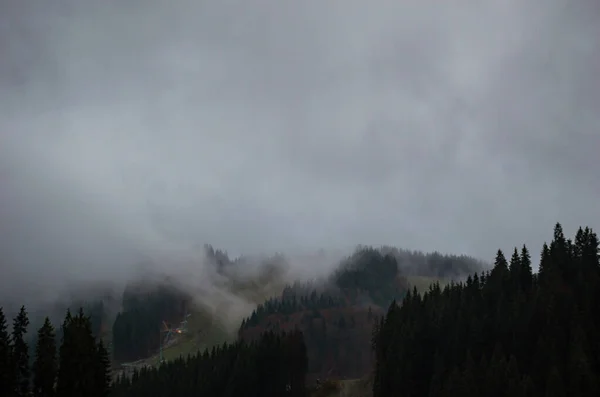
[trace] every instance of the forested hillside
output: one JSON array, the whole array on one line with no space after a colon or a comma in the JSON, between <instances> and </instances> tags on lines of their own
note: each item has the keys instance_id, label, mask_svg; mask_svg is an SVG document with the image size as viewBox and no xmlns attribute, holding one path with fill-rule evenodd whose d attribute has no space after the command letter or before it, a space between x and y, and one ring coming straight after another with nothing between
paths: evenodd
<instances>
[{"instance_id":1,"label":"forested hillside","mask_svg":"<svg viewBox=\"0 0 600 397\"><path fill-rule=\"evenodd\" d=\"M384 254L389 254L396 258L400 272L407 276L423 276L436 278L455 279L461 278L466 275L481 271L489 265L478 259L465 255L455 255L443 254L438 252L428 253L403 249L399 249L395 247L383 246L380 251Z\"/></svg>"},{"instance_id":2,"label":"forested hillside","mask_svg":"<svg viewBox=\"0 0 600 397\"><path fill-rule=\"evenodd\" d=\"M218 310L232 309L230 301L239 301L250 305L261 301L284 288L283 275L286 270L286 262L276 255L256 260L246 257L230 259L227 253L207 245L205 249L205 258L198 266L198 272L209 276L200 280L197 285L191 285L184 279L177 279L167 274L154 274L127 285L123 293L120 309L112 326L112 357L117 364L148 358L157 354L161 343L165 339L164 328L176 328L186 315L192 315L191 323L194 325L183 344L177 337L177 344L183 355L193 354L201 347L235 339L235 331L225 324L224 319L230 314ZM217 290L219 297L211 296L204 302L204 288ZM175 349L169 349L169 357Z\"/></svg>"},{"instance_id":3,"label":"forested hillside","mask_svg":"<svg viewBox=\"0 0 600 397\"><path fill-rule=\"evenodd\" d=\"M305 283L296 283L287 286L279 297L271 299L260 305L248 318L243 320L239 335L241 339L250 340L258 338L260 334L268 330L274 331L300 329L304 333L309 359L309 378L353 378L365 376L370 372L374 362L370 342L374 324L393 300L401 300L409 289L409 283L398 263L397 257L402 257L405 263L430 263L431 267L423 274L462 274L463 269L470 268L480 262L468 257L429 255L397 250L393 252L388 248L377 249L369 247L360 247L350 256L342 260L338 267L327 280ZM436 273L436 266L442 266Z\"/></svg>"},{"instance_id":4,"label":"forested hillside","mask_svg":"<svg viewBox=\"0 0 600 397\"><path fill-rule=\"evenodd\" d=\"M578 230L574 240L565 239L561 225L556 224L552 242L542 247L538 274L533 273L529 250L524 246L519 250L515 249L509 260L498 250L493 270L480 274L474 274L463 283L453 284L443 289L435 285L425 294L409 293L401 304L393 303L378 326L373 340L376 354L376 367L374 383L374 397L397 396L505 396L588 397L600 395L600 367L600 280L599 243L596 234L588 228Z\"/></svg>"},{"instance_id":5,"label":"forested hillside","mask_svg":"<svg viewBox=\"0 0 600 397\"><path fill-rule=\"evenodd\" d=\"M401 300L410 286L398 264L397 256L383 250L363 247L341 262L330 277L307 282L282 283L287 267L284 257L274 256L257 263L243 257L231 260L226 253L207 246L207 257L218 277L219 287L246 299L263 299L271 291L280 291L277 295L264 301L241 323L238 342L195 357L201 346L212 346L208 340L197 344L199 338L208 338L206 331L191 336L190 343L184 343L167 356L174 360L181 353L181 359L169 362L157 369L150 369L159 363L156 355L163 335L160 331L163 321L176 326L190 308L192 296L167 277L151 277L127 285L118 302L114 292L96 291L87 300L75 295L47 307L48 321L43 321L44 313L40 311L31 316L23 311L20 316L25 328L40 329L40 333L24 333L5 339L9 358L5 365L10 366L13 354L20 354L20 363L25 357L30 368L42 365L52 375L52 363L36 363L40 342L51 355L51 342L57 354L67 354L69 336L65 334L73 322L78 338L87 338L89 345L77 347L88 351L80 356L82 367L108 357L113 364L96 362L112 374L122 373L118 363L152 357L142 362L134 373L118 380L113 393L143 393L147 387L160 388L159 382L146 387L147 380L173 376L170 371L185 372L204 365L213 365L227 356L231 360L238 355L244 355L248 363L261 360L261 354L273 354L281 346L283 355L287 354L288 340L301 336L306 366L302 376L307 376L311 385L316 378L345 378L360 377L370 372L374 364L370 343L373 327L384 313L384 309L393 299ZM80 306L83 311L74 318L68 315L62 326L55 330L51 325L59 323L67 310L76 311ZM204 322L200 327L204 331L212 326L210 316L196 316L193 320ZM449 263L450 268L462 269L460 257L453 257ZM201 390L222 390L214 384ZM188 388L186 380L182 380L181 390ZM222 369L226 373L234 374L238 370ZM224 341L229 338L219 336L212 339ZM102 357L92 358L88 355L101 353ZM151 365L140 373L145 364ZM92 349L90 339L97 346ZM71 386L84 389L89 386ZM16 312L8 315L18 317Z\"/></svg>"},{"instance_id":6,"label":"forested hillside","mask_svg":"<svg viewBox=\"0 0 600 397\"><path fill-rule=\"evenodd\" d=\"M361 347L370 337L373 317L381 314L393 299L401 299L408 289L409 284L398 264L397 257L401 257L404 263L429 263L430 268L422 275L449 272L459 273L477 263L473 258L421 254L398 250L386 253L387 248L378 249L362 247L340 262L333 274L327 278L308 282L295 282L286 286L284 282L289 263L280 255L257 259L242 256L232 260L225 252L206 245L205 250L206 258L205 262L216 275L213 281L224 291L248 301L264 302L243 322L239 336L254 339L267 330L292 330L298 327L309 336L311 372L343 376L361 376L372 364L369 350ZM201 307L191 307L193 290L184 292L166 276L129 284L123 294L120 311L112 325L112 357L116 363L130 362L156 355L160 347L162 321L177 325L187 310L195 310L194 319L204 321L187 344L180 345L182 354L194 353L199 346L211 345L211 340L205 340L210 330L218 326L218 319ZM335 341L351 341L356 352L349 352ZM335 351L327 352L316 349L317 345L332 345ZM224 341L236 336L228 334L210 339ZM442 266L437 273L432 269Z\"/></svg>"},{"instance_id":7,"label":"forested hillside","mask_svg":"<svg viewBox=\"0 0 600 397\"><path fill-rule=\"evenodd\" d=\"M551 244L542 247L538 273L533 272L531 254L526 246L515 249L509 259L499 250L492 270L469 275L464 282L453 283L443 288L434 283L424 295L414 289L406 292L401 302L395 300L384 314L378 306L350 299L339 285L297 283L286 288L280 299L270 299L240 326L240 340L159 365L134 370L132 376L120 376L111 382L109 357L102 340L94 336L90 319L81 309L75 317L69 311L58 331L48 318L39 329L34 350L27 343L29 320L24 306L17 314L10 330L2 309L0 313L0 396L121 396L176 395L182 397L201 395L246 396L331 396L336 394L363 396L370 383L373 397L405 396L594 397L600 392L600 342L597 337L600 326L600 244L596 234L589 228L578 230L574 240L568 240L557 223ZM348 267L350 273L375 274L361 267L371 265L382 272L389 271L394 258L369 252L363 264ZM310 373L335 379L372 372L372 381L323 382L311 387ZM362 278L353 278L350 290L361 289L364 297L371 299L369 286L372 280L357 284Z\"/></svg>"},{"instance_id":8,"label":"forested hillside","mask_svg":"<svg viewBox=\"0 0 600 397\"><path fill-rule=\"evenodd\" d=\"M196 396L200 395L213 396L247 397L280 396L306 396L306 382L307 362L303 336L300 332L295 331L290 333L265 333L254 343L239 342L214 348L187 358L183 358L163 365L158 368L147 368L133 374L132 378L124 377L117 379L112 388L112 397L145 397L151 395Z\"/></svg>"},{"instance_id":9,"label":"forested hillside","mask_svg":"<svg viewBox=\"0 0 600 397\"><path fill-rule=\"evenodd\" d=\"M12 331L10 331L3 311L0 307L0 395L4 397L24 397L28 396L45 397L110 397L162 396L167 395L188 396L201 395L238 396L306 396L307 361L303 335L298 330L285 334L266 333L253 343L238 342L221 346L164 364L156 368L148 367L140 371L135 370L131 378L127 376L111 379L108 353L101 339L93 336L89 317L81 309L75 317L68 311L59 330L63 337L57 338L57 332L48 317L39 330L32 361L29 356L29 347L26 341L29 325L28 313L23 306L13 321Z\"/></svg>"}]
</instances>

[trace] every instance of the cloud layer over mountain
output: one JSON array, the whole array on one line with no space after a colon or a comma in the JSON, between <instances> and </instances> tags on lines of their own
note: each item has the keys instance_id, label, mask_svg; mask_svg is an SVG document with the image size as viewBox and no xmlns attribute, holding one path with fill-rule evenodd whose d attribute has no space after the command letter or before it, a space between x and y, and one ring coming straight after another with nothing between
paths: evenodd
<instances>
[{"instance_id":1,"label":"cloud layer over mountain","mask_svg":"<svg viewBox=\"0 0 600 397\"><path fill-rule=\"evenodd\" d=\"M594 0L377 1L189 1L25 1L7 0L0 7L0 289L10 294L62 283L65 276L76 279L107 279L127 276L138 261L151 258L158 263L194 258L206 241L235 253L296 252L320 248L345 249L359 243L464 253L490 259L498 247L507 248L526 242L537 248L557 220L569 230L581 224L597 225L600 220L600 181L598 153L600 146L600 22L600 8Z\"/></svg>"}]
</instances>

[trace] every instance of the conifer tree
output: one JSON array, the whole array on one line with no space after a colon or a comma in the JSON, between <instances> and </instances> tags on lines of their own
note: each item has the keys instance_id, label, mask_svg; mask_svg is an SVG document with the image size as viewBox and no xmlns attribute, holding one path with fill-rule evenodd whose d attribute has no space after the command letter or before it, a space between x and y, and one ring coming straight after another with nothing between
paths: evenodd
<instances>
[{"instance_id":1,"label":"conifer tree","mask_svg":"<svg viewBox=\"0 0 600 397\"><path fill-rule=\"evenodd\" d=\"M522 288L527 292L531 289L533 280L533 272L531 262L531 257L527 248L524 244L521 250L520 261L521 268L520 272L521 281L520 283Z\"/></svg>"},{"instance_id":2,"label":"conifer tree","mask_svg":"<svg viewBox=\"0 0 600 397\"><path fill-rule=\"evenodd\" d=\"M27 332L27 328L29 324L29 320L24 306L22 306L19 312L13 321L12 340L13 345L11 358L12 368L15 378L14 390L15 396L21 397L25 397L29 395L30 385L30 376L29 359L28 346L24 339Z\"/></svg>"},{"instance_id":3,"label":"conifer tree","mask_svg":"<svg viewBox=\"0 0 600 397\"><path fill-rule=\"evenodd\" d=\"M12 370L11 359L11 343L8 331L6 318L2 307L0 307L0 396L10 396L14 389L14 371Z\"/></svg>"},{"instance_id":4,"label":"conifer tree","mask_svg":"<svg viewBox=\"0 0 600 397\"><path fill-rule=\"evenodd\" d=\"M541 285L546 287L550 284L550 280L555 272L554 271L552 262L551 258L550 249L546 243L544 243L542 248L538 274L539 281Z\"/></svg>"},{"instance_id":5,"label":"conifer tree","mask_svg":"<svg viewBox=\"0 0 600 397\"><path fill-rule=\"evenodd\" d=\"M488 280L494 294L503 291L505 283L508 279L509 272L508 263L502 251L498 249L496 257L493 268L491 272Z\"/></svg>"},{"instance_id":6,"label":"conifer tree","mask_svg":"<svg viewBox=\"0 0 600 397\"><path fill-rule=\"evenodd\" d=\"M80 309L76 317L72 317L68 311L63 326L63 340L60 350L59 369L57 381L57 395L61 397L70 397L104 395L106 389L104 382L99 382L102 367L105 363L100 364L101 360L107 359L105 348L100 359L100 357L92 329L90 318L84 315L83 309Z\"/></svg>"},{"instance_id":7,"label":"conifer tree","mask_svg":"<svg viewBox=\"0 0 600 397\"><path fill-rule=\"evenodd\" d=\"M61 344L59 350L59 368L57 376L56 392L58 397L76 397L75 387L77 380L76 343L76 336L74 335L73 322L73 317L68 309L61 328L62 334Z\"/></svg>"},{"instance_id":8,"label":"conifer tree","mask_svg":"<svg viewBox=\"0 0 600 397\"><path fill-rule=\"evenodd\" d=\"M55 390L54 388L58 369L57 354L57 350L55 336L55 330L47 316L44 323L38 332L38 338L36 346L36 354L33 366L33 393L34 397L51 397L55 396Z\"/></svg>"},{"instance_id":9,"label":"conifer tree","mask_svg":"<svg viewBox=\"0 0 600 397\"><path fill-rule=\"evenodd\" d=\"M520 274L522 270L521 259L516 247L512 255L509 266L510 279L513 292L520 290L522 288L521 283L521 276Z\"/></svg>"},{"instance_id":10,"label":"conifer tree","mask_svg":"<svg viewBox=\"0 0 600 397\"><path fill-rule=\"evenodd\" d=\"M101 339L97 344L96 353L96 363L97 367L96 372L96 380L95 378L96 388L95 393L97 397L105 397L109 396L111 380L110 373L110 364L109 355L107 350L104 345Z\"/></svg>"},{"instance_id":11,"label":"conifer tree","mask_svg":"<svg viewBox=\"0 0 600 397\"><path fill-rule=\"evenodd\" d=\"M597 235L590 228L586 227L584 231L585 241L582 251L582 259L584 267L587 269L589 274L596 276L598 276L600 271L600 242Z\"/></svg>"},{"instance_id":12,"label":"conifer tree","mask_svg":"<svg viewBox=\"0 0 600 397\"><path fill-rule=\"evenodd\" d=\"M74 318L68 311L63 324L63 340L60 348L59 369L57 381L57 395L61 396L71 397L69 396L93 395L93 389L96 370L95 361L95 352L93 338L91 334L91 325L86 326L86 319L81 310Z\"/></svg>"},{"instance_id":13,"label":"conifer tree","mask_svg":"<svg viewBox=\"0 0 600 397\"><path fill-rule=\"evenodd\" d=\"M582 259L584 247L586 242L585 239L585 235L583 230L580 226L576 234L574 242L573 253L574 259L578 260L579 261Z\"/></svg>"}]
</instances>

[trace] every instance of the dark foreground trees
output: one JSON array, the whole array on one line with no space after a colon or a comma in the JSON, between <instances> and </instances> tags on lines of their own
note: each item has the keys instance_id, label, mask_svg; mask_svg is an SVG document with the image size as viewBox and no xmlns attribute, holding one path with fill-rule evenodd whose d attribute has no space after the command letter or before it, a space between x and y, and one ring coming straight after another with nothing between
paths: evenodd
<instances>
[{"instance_id":1,"label":"dark foreground trees","mask_svg":"<svg viewBox=\"0 0 600 397\"><path fill-rule=\"evenodd\" d=\"M551 244L543 246L538 274L533 274L530 255L526 247L514 251L509 260L498 250L493 270L480 275L474 274L463 283L451 285L443 289L435 284L424 296L412 291L400 305L393 303L374 333L374 343L377 360L374 383L374 397L403 396L437 396L546 397L588 397L600 395L600 282L599 243L596 234L588 228L579 230L573 242L565 238L561 226L557 223Z\"/></svg>"},{"instance_id":2,"label":"dark foreground trees","mask_svg":"<svg viewBox=\"0 0 600 397\"><path fill-rule=\"evenodd\" d=\"M55 394L54 389L57 373L58 364L57 359L56 337L54 328L47 316L43 325L38 332L38 336L35 353L35 360L33 366L33 395L36 397L53 397Z\"/></svg>"},{"instance_id":3,"label":"dark foreground trees","mask_svg":"<svg viewBox=\"0 0 600 397\"><path fill-rule=\"evenodd\" d=\"M11 345L6 318L1 307L0 308L0 396L9 396L13 391L13 387L12 382L14 378L12 373L11 358Z\"/></svg>"},{"instance_id":4,"label":"dark foreground trees","mask_svg":"<svg viewBox=\"0 0 600 397\"><path fill-rule=\"evenodd\" d=\"M25 307L22 307L13 322L11 357L10 357L13 380L13 392L15 396L21 397L25 397L29 395L30 370L29 365L29 359L28 346L25 341L25 337L29 321Z\"/></svg>"},{"instance_id":5,"label":"dark foreground trees","mask_svg":"<svg viewBox=\"0 0 600 397\"><path fill-rule=\"evenodd\" d=\"M157 368L148 368L134 372L132 378L120 377L115 383L113 389L113 397L177 396L269 397L282 396L298 397L306 395L305 380L308 365L303 337L299 331L286 334L265 333L257 342L247 343L242 341L199 353L195 356L164 364Z\"/></svg>"},{"instance_id":6,"label":"dark foreground trees","mask_svg":"<svg viewBox=\"0 0 600 397\"><path fill-rule=\"evenodd\" d=\"M305 380L308 364L303 335L298 330L285 334L265 333L258 341L251 343L241 342L222 346L189 358L163 364L157 368L150 368L134 373L132 377L121 377L111 384L109 354L102 342L94 337L90 319L81 310L74 316L68 311L61 328L62 339L57 350L56 332L48 317L38 331L33 364L29 366L27 345L23 340L29 323L24 306L14 320L12 334L8 333L5 317L0 307L0 392L2 397L24 396L47 397L169 396L174 395L180 397L204 395L233 396L283 396L298 397L306 395Z\"/></svg>"},{"instance_id":7,"label":"dark foreground trees","mask_svg":"<svg viewBox=\"0 0 600 397\"><path fill-rule=\"evenodd\" d=\"M38 331L34 362L30 367L29 351L25 338L29 321L26 310L23 306L13 322L12 334L8 334L4 313L0 307L0 395L10 397L24 396L47 397L78 397L82 396L99 397L106 397L110 390L110 384L108 355L101 343L97 343L92 333L91 320L80 311L74 318L68 312L62 327L63 336L60 347L60 357L57 357L56 333L48 317Z\"/></svg>"},{"instance_id":8,"label":"dark foreground trees","mask_svg":"<svg viewBox=\"0 0 600 397\"><path fill-rule=\"evenodd\" d=\"M106 352L101 342L97 342L93 335L90 318L85 316L82 310L74 317L68 312L63 325L63 338L60 350L59 368L57 377L56 392L56 397L73 397L80 396L103 397L108 394L110 386L110 379L105 377L110 365L106 360Z\"/></svg>"}]
</instances>

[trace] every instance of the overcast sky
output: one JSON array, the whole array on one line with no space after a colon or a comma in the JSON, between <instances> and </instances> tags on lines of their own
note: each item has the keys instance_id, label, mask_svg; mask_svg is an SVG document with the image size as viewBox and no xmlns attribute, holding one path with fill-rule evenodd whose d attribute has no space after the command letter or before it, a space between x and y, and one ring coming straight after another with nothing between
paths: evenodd
<instances>
[{"instance_id":1,"label":"overcast sky","mask_svg":"<svg viewBox=\"0 0 600 397\"><path fill-rule=\"evenodd\" d=\"M401 1L149 0L98 1L86 0L3 0L0 4L0 260L3 291L20 289L27 273L29 286L51 283L50 273L90 278L123 273L142 257L189 255L189 247L210 243L235 254L325 248L345 249L359 243L469 254L491 260L496 249L528 243L535 255L560 220L570 236L578 225L600 225L600 8L596 0L405 0Z\"/></svg>"}]
</instances>

